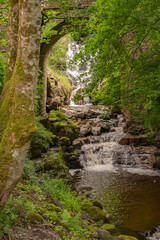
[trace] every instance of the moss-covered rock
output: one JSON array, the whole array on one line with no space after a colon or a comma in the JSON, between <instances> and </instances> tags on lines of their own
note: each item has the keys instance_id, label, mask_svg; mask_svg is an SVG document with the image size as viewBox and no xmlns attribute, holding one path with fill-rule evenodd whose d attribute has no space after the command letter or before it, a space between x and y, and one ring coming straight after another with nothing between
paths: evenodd
<instances>
[{"instance_id":1,"label":"moss-covered rock","mask_svg":"<svg viewBox=\"0 0 160 240\"><path fill-rule=\"evenodd\" d=\"M59 153L53 153L49 155L44 156L44 157L41 162L41 164L38 164L37 167L37 171L40 172L49 172L53 177L62 178L69 178L69 170L64 161L63 156L61 152L57 152Z\"/></svg>"},{"instance_id":2,"label":"moss-covered rock","mask_svg":"<svg viewBox=\"0 0 160 240\"><path fill-rule=\"evenodd\" d=\"M59 141L59 145L63 147L65 146L68 147L71 145L70 139L66 137L61 137Z\"/></svg>"},{"instance_id":3,"label":"moss-covered rock","mask_svg":"<svg viewBox=\"0 0 160 240\"><path fill-rule=\"evenodd\" d=\"M131 236L121 235L117 237L116 240L139 240L136 238Z\"/></svg>"},{"instance_id":4,"label":"moss-covered rock","mask_svg":"<svg viewBox=\"0 0 160 240\"><path fill-rule=\"evenodd\" d=\"M82 209L90 214L94 221L101 223L103 223L105 221L105 217L106 213L102 210L99 208L95 206L93 206L93 203L86 199L84 199L82 203Z\"/></svg>"},{"instance_id":5,"label":"moss-covered rock","mask_svg":"<svg viewBox=\"0 0 160 240\"><path fill-rule=\"evenodd\" d=\"M110 232L112 234L116 232L116 228L115 225L111 224L103 224L101 228L102 229L106 230Z\"/></svg>"},{"instance_id":6,"label":"moss-covered rock","mask_svg":"<svg viewBox=\"0 0 160 240\"><path fill-rule=\"evenodd\" d=\"M116 230L115 225L111 224L103 224L101 228L101 229L108 230L109 231L110 230L114 230L115 228Z\"/></svg>"},{"instance_id":7,"label":"moss-covered rock","mask_svg":"<svg viewBox=\"0 0 160 240\"><path fill-rule=\"evenodd\" d=\"M114 240L114 237L112 236L111 235L107 230L102 229L98 229L97 231L98 235L98 239L101 240Z\"/></svg>"},{"instance_id":8,"label":"moss-covered rock","mask_svg":"<svg viewBox=\"0 0 160 240\"><path fill-rule=\"evenodd\" d=\"M77 138L79 133L79 126L76 124L70 119L68 117L64 112L65 111L61 110L53 111L55 110L51 111L50 112L45 122L45 127L49 130L54 134L60 137L65 137L69 138L71 142Z\"/></svg>"},{"instance_id":9,"label":"moss-covered rock","mask_svg":"<svg viewBox=\"0 0 160 240\"><path fill-rule=\"evenodd\" d=\"M43 219L39 214L35 213L31 213L27 216L27 220L32 224L41 223L43 222Z\"/></svg>"}]
</instances>

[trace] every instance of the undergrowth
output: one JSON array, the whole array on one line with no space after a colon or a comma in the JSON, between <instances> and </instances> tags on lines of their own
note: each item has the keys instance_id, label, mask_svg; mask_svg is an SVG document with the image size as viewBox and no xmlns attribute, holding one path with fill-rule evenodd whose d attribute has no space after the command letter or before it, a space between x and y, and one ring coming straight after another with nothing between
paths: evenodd
<instances>
[{"instance_id":1,"label":"undergrowth","mask_svg":"<svg viewBox=\"0 0 160 240\"><path fill-rule=\"evenodd\" d=\"M62 229L61 232L65 229L76 238L76 234L87 234L87 230L84 230L81 226L81 199L76 193L71 191L70 187L65 180L61 179L52 179L49 174L39 175L39 177L36 173L35 166L34 162L27 157L24 168L23 177L20 181L17 186L0 215L0 239L3 235L8 233L11 227L13 228L17 226L23 226L24 228L28 225L37 223L38 225L39 221L46 223L53 224L55 230L58 229ZM62 206L62 209L54 205L55 200L59 202ZM64 233L62 239L67 239L67 237Z\"/></svg>"}]
</instances>

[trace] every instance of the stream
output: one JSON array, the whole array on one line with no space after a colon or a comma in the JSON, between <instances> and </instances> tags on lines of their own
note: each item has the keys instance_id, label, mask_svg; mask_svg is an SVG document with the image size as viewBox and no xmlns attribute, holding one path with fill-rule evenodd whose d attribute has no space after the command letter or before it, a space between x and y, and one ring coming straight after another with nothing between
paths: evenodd
<instances>
[{"instance_id":1,"label":"stream","mask_svg":"<svg viewBox=\"0 0 160 240\"><path fill-rule=\"evenodd\" d=\"M79 155L79 161L83 169L78 171L75 169L70 170L75 180L75 188L82 194L86 194L90 199L99 201L103 206L107 213L111 215L111 223L115 224L120 234L124 234L137 237L137 239L160 240L160 171L152 168L147 164L152 162L152 155L143 147L137 152L133 146L119 144L120 139L121 139L127 135L122 131L125 123L124 116L120 114L113 118L106 120L100 120L99 115L106 111L91 105L89 101L86 105L77 105L73 102L73 98L79 88L84 88L83 84L74 85L74 79L86 71L75 66L67 69L68 76L70 77L74 91L72 92L70 106L66 109L66 113L80 125L80 134L79 138L75 140L73 144L75 149ZM79 51L79 46L75 42L69 46L67 57L68 61ZM81 189L86 189L86 192L82 192ZM107 129L107 124L109 124L109 129ZM148 151L152 151L152 147L148 150ZM87 68L86 72L88 73L89 69Z\"/></svg>"},{"instance_id":2,"label":"stream","mask_svg":"<svg viewBox=\"0 0 160 240\"><path fill-rule=\"evenodd\" d=\"M90 123L95 125L101 123L110 123L110 130L97 135L89 134L85 136L81 136L72 143L74 145L79 153L79 160L83 168L77 174L77 170L71 170L71 174L74 176L75 182L75 187L80 194L89 196L90 199L95 200L101 203L108 214L112 216L111 223L115 224L120 234L135 236L138 239L160 240L160 176L160 171L152 168L143 164L143 160L150 162L150 154L141 153L137 155L136 148L129 145L122 145L118 143L120 139L127 135L123 132L124 122L123 116L119 114L116 119L111 119L107 121L99 119L99 116L91 118L91 117L87 120L81 120L81 127L82 129ZM96 111L94 106L77 106L77 110L75 106L70 108L70 111L73 110L78 114L83 111ZM86 191L81 191L81 189L86 189Z\"/></svg>"}]
</instances>

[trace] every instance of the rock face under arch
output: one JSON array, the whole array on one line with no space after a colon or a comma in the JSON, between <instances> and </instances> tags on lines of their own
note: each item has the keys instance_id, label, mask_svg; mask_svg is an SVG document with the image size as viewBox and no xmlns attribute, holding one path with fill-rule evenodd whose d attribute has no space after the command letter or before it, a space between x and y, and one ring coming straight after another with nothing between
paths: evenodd
<instances>
[{"instance_id":1,"label":"rock face under arch","mask_svg":"<svg viewBox=\"0 0 160 240\"><path fill-rule=\"evenodd\" d=\"M60 79L56 78L53 74L49 73L47 79L47 108L49 111L52 110L56 110L61 106L68 105L70 101L70 96L71 92L63 87L62 83L61 83Z\"/></svg>"}]
</instances>

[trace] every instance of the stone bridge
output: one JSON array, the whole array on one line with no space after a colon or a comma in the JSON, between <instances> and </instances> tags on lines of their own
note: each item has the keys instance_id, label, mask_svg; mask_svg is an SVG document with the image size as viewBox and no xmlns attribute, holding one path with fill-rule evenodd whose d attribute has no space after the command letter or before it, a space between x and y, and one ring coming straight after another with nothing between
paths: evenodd
<instances>
[{"instance_id":1,"label":"stone bridge","mask_svg":"<svg viewBox=\"0 0 160 240\"><path fill-rule=\"evenodd\" d=\"M63 31L64 27L65 26L70 24L66 21L67 15L70 17L71 17L75 14L72 14L73 10L87 9L91 4L92 3L96 1L97 0L72 0L72 4L67 13L68 14L64 16L60 11L61 7L59 2L58 4L56 1L49 4L46 4L46 0L43 0L42 3L43 10L42 13L43 14L45 15L45 11L51 9L49 10L53 10L57 12L58 13L54 15L59 17L59 20L53 20L57 22L57 25L53 28L50 30L56 30L56 35L54 35L50 36L50 40L49 43L47 43L43 42L41 45L40 58L40 62L39 67L40 65L41 74L40 79L43 79L44 83L43 94L42 104L41 109L41 113L42 115L46 115L46 111L47 91L47 60L51 50L57 41L65 35L65 32ZM50 21L47 18L46 22ZM79 15L79 17L82 17L82 15ZM43 23L44 23L45 26L45 20Z\"/></svg>"},{"instance_id":2,"label":"stone bridge","mask_svg":"<svg viewBox=\"0 0 160 240\"><path fill-rule=\"evenodd\" d=\"M89 7L91 3L95 2L97 0L79 0L75 1L72 1L73 5L76 6L77 9L85 9ZM45 4L45 1L43 1L43 9L51 9L56 10L60 9L60 4L57 4L59 3L53 1L53 2L49 4Z\"/></svg>"}]
</instances>

